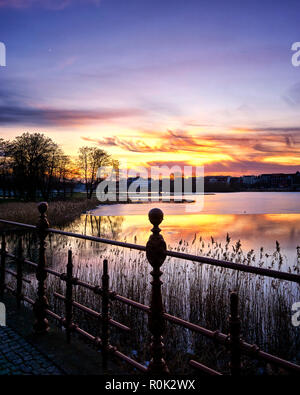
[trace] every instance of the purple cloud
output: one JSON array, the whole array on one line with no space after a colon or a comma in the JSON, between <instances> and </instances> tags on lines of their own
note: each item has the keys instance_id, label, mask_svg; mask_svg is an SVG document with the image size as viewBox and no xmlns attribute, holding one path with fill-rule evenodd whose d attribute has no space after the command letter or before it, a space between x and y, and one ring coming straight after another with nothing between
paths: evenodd
<instances>
[{"instance_id":1,"label":"purple cloud","mask_svg":"<svg viewBox=\"0 0 300 395\"><path fill-rule=\"evenodd\" d=\"M131 108L123 108L111 109L103 108L95 110L78 110L66 109L44 108L37 108L8 105L0 105L0 125L15 124L49 125L62 126L74 126L95 121L107 121L121 118L125 118L137 116L143 114L142 110Z\"/></svg>"}]
</instances>

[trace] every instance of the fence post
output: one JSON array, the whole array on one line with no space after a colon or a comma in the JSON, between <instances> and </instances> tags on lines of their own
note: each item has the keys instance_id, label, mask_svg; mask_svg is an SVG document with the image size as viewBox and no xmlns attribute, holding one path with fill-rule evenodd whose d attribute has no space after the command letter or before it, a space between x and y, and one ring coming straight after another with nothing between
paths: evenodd
<instances>
[{"instance_id":1,"label":"fence post","mask_svg":"<svg viewBox=\"0 0 300 395\"><path fill-rule=\"evenodd\" d=\"M45 253L46 249L46 244L45 239L47 235L47 229L49 226L46 213L49 205L45 202L43 202L38 205L38 209L40 213L40 218L39 222L37 226L37 231L39 239L39 256L38 265L36 273L36 277L38 282L38 286L37 297L34 306L34 311L36 319L34 325L34 329L36 333L41 334L46 333L49 329L48 321L46 317L46 311L49 306L47 298L45 294L45 290L46 288L45 283L47 276L47 272L45 271L46 263L46 257Z\"/></svg>"},{"instance_id":2,"label":"fence post","mask_svg":"<svg viewBox=\"0 0 300 395\"><path fill-rule=\"evenodd\" d=\"M1 249L1 258L0 277L0 296L3 301L5 286L5 272L6 266L5 268L6 258L6 244L5 235L3 232L2 236Z\"/></svg>"},{"instance_id":3,"label":"fence post","mask_svg":"<svg viewBox=\"0 0 300 395\"><path fill-rule=\"evenodd\" d=\"M164 349L163 338L162 336L165 330L165 323L161 289L162 282L159 277L163 274L160 269L166 257L166 244L160 232L159 224L163 221L163 213L159 208L155 208L149 211L149 219L153 226L151 230L153 234L150 237L146 246L146 255L149 262L153 269L150 274L152 275L153 279L151 283L151 298L149 316L149 329L152 335L150 348L151 358L148 370L149 374L161 374L170 372L164 359Z\"/></svg>"},{"instance_id":4,"label":"fence post","mask_svg":"<svg viewBox=\"0 0 300 395\"><path fill-rule=\"evenodd\" d=\"M110 310L109 287L108 263L107 259L104 259L103 262L102 288L102 331L101 335L102 347L102 358L103 368L105 372L107 369L108 360L109 342L109 328Z\"/></svg>"},{"instance_id":5,"label":"fence post","mask_svg":"<svg viewBox=\"0 0 300 395\"><path fill-rule=\"evenodd\" d=\"M21 306L22 296L23 268L23 260L24 262L23 254L22 243L22 239L20 238L18 242L17 257L16 261L17 271L16 297L17 301L17 307L19 310Z\"/></svg>"},{"instance_id":6,"label":"fence post","mask_svg":"<svg viewBox=\"0 0 300 395\"><path fill-rule=\"evenodd\" d=\"M241 362L240 339L240 318L238 314L238 294L235 292L230 292L230 314L229 318L230 332L230 357L231 361L230 363L231 375L236 376L240 376L241 366Z\"/></svg>"},{"instance_id":7,"label":"fence post","mask_svg":"<svg viewBox=\"0 0 300 395\"><path fill-rule=\"evenodd\" d=\"M68 250L68 261L67 265L66 286L65 307L65 311L66 319L65 323L66 329L66 333L67 343L71 342L72 323L73 315L73 271L72 254L72 250Z\"/></svg>"}]
</instances>

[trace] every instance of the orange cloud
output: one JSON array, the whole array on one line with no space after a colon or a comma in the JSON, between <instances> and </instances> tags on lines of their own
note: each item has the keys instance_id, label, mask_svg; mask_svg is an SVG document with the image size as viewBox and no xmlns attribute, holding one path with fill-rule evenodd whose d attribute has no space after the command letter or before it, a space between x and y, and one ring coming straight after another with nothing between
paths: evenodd
<instances>
[{"instance_id":1,"label":"orange cloud","mask_svg":"<svg viewBox=\"0 0 300 395\"><path fill-rule=\"evenodd\" d=\"M86 141L90 141L102 146L119 148L120 152L129 153L143 154L142 162L151 165L177 165L181 166L188 165L205 165L206 174L255 174L267 172L296 172L300 164L299 155L299 146L300 142L295 128L289 128L284 132L284 128L277 128L276 132L271 133L268 129L254 134L252 129L248 131L244 129L242 133L240 127L238 132L234 129L217 133L209 133L201 132L193 134L183 130L169 130L163 133L154 132L152 136L149 131L139 133L140 137L133 138L119 137L110 137L98 138L81 137ZM141 157L136 155L136 163L141 164ZM163 160L160 158L163 153Z\"/></svg>"}]
</instances>

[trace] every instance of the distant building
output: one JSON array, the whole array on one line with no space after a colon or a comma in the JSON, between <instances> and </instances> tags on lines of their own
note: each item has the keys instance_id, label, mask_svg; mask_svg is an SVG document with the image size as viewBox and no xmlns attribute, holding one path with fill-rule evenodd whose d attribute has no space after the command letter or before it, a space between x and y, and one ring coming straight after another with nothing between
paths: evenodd
<instances>
[{"instance_id":1,"label":"distant building","mask_svg":"<svg viewBox=\"0 0 300 395\"><path fill-rule=\"evenodd\" d=\"M237 185L241 183L242 181L242 177L231 177L230 182L231 185Z\"/></svg>"},{"instance_id":2,"label":"distant building","mask_svg":"<svg viewBox=\"0 0 300 395\"><path fill-rule=\"evenodd\" d=\"M258 177L254 175L247 175L242 177L242 183L245 185L253 185L257 183L258 179Z\"/></svg>"},{"instance_id":3,"label":"distant building","mask_svg":"<svg viewBox=\"0 0 300 395\"><path fill-rule=\"evenodd\" d=\"M272 174L262 174L260 177L260 183L263 187L284 188L291 186L293 183L294 174L274 173Z\"/></svg>"},{"instance_id":4,"label":"distant building","mask_svg":"<svg viewBox=\"0 0 300 395\"><path fill-rule=\"evenodd\" d=\"M292 180L292 184L293 188L300 189L300 172L298 171L293 175Z\"/></svg>"},{"instance_id":5,"label":"distant building","mask_svg":"<svg viewBox=\"0 0 300 395\"><path fill-rule=\"evenodd\" d=\"M128 177L127 180L127 187L129 188L132 183L136 182L137 184L137 191L145 190L146 191L150 190L151 182L151 178L143 178L138 176L136 177Z\"/></svg>"},{"instance_id":6,"label":"distant building","mask_svg":"<svg viewBox=\"0 0 300 395\"><path fill-rule=\"evenodd\" d=\"M216 183L219 181L214 177L207 177L207 181L210 183Z\"/></svg>"},{"instance_id":7,"label":"distant building","mask_svg":"<svg viewBox=\"0 0 300 395\"><path fill-rule=\"evenodd\" d=\"M231 177L229 176L211 176L213 177L207 176L209 177L204 177L206 178L204 179L210 183L220 183L229 184L231 179Z\"/></svg>"}]
</instances>

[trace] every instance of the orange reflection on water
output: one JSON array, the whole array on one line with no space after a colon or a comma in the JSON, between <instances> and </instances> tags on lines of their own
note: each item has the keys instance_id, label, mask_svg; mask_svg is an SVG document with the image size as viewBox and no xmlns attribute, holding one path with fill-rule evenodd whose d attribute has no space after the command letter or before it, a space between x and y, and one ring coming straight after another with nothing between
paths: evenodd
<instances>
[{"instance_id":1,"label":"orange reflection on water","mask_svg":"<svg viewBox=\"0 0 300 395\"><path fill-rule=\"evenodd\" d=\"M300 241L300 214L253 214L245 215L227 214L219 215L209 214L183 215L166 215L161 225L162 233L166 241L170 244L175 243L182 239L189 241L193 239L196 234L206 239L212 237L218 241L224 241L228 232L233 242L241 240L243 246L248 249L252 248L256 250L262 246L274 250L276 240L279 241L283 248L295 250ZM121 240L133 241L136 236L136 243L145 244L150 236L151 225L146 215L129 215L127 216L105 217L94 217L94 222L96 218L102 222L103 230L100 232L102 236L115 238ZM88 227L85 232L96 234ZM82 215L82 220L86 221L86 217Z\"/></svg>"}]
</instances>

